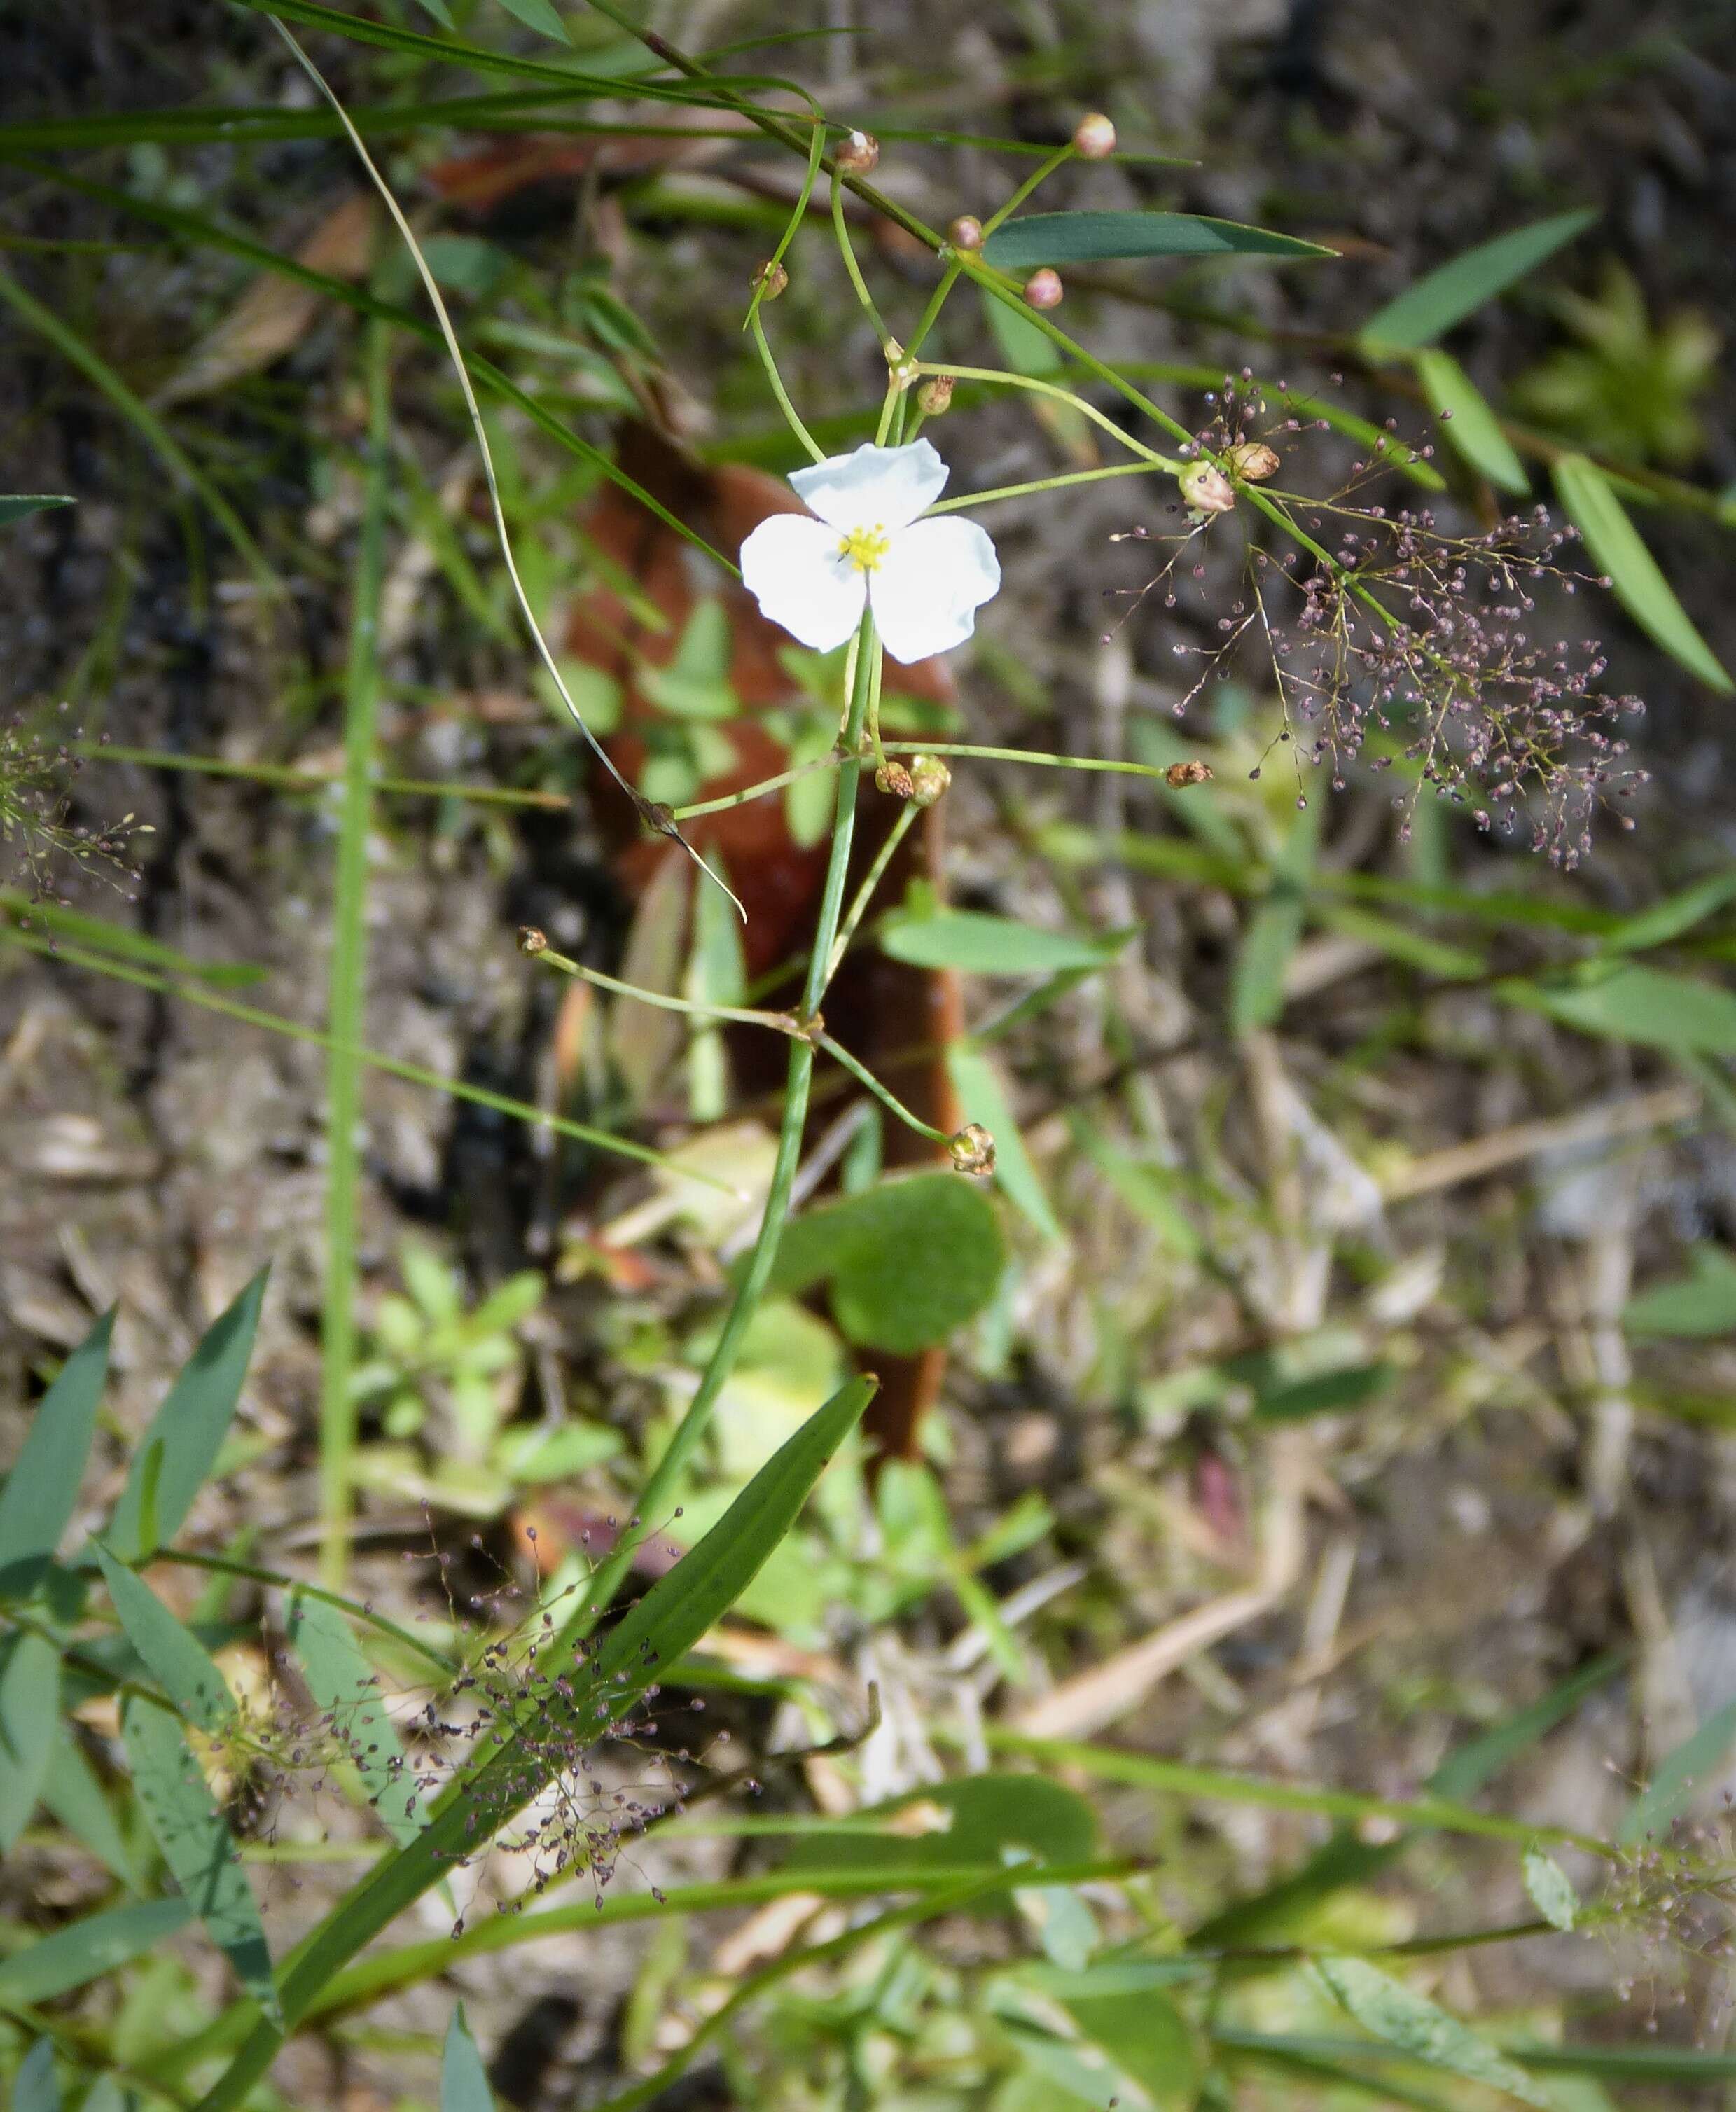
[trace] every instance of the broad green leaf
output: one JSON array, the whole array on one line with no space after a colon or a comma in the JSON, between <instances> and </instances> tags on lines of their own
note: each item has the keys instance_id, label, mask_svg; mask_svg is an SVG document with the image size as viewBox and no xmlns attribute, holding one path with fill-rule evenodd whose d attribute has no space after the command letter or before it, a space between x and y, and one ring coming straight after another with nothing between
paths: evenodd
<instances>
[{"instance_id":1,"label":"broad green leaf","mask_svg":"<svg viewBox=\"0 0 1736 2112\"><path fill-rule=\"evenodd\" d=\"M1456 360L1438 349L1424 349L1415 354L1415 366L1428 405L1450 446L1473 468L1501 490L1519 495L1529 489L1529 477L1489 404Z\"/></svg>"},{"instance_id":2,"label":"broad green leaf","mask_svg":"<svg viewBox=\"0 0 1736 2112\"><path fill-rule=\"evenodd\" d=\"M1108 2056L1116 2068L1142 2090L1150 2104L1166 2112L1189 2112L1199 2087L1201 2063L1192 2033L1176 2003L1158 1989L1150 1987L1137 1990L1083 1992L1064 1996L1064 2005L1086 2037Z\"/></svg>"},{"instance_id":3,"label":"broad green leaf","mask_svg":"<svg viewBox=\"0 0 1736 2112\"><path fill-rule=\"evenodd\" d=\"M796 1294L819 1281L829 1282L833 1314L845 1336L859 1344L905 1355L938 1344L986 1308L994 1296L1005 1260L1005 1244L994 1206L981 1189L957 1172L936 1171L897 1177L799 1216L785 1228L768 1288L770 1294Z\"/></svg>"},{"instance_id":4,"label":"broad green leaf","mask_svg":"<svg viewBox=\"0 0 1736 2112\"><path fill-rule=\"evenodd\" d=\"M406 1763L398 1734L380 1697L379 1677L362 1650L343 1612L324 1599L298 1592L292 1599L288 1616L288 1637L300 1658L314 1696L366 1786L370 1801L394 1839L403 1844L421 1830L412 1808L416 1800L415 1772Z\"/></svg>"},{"instance_id":5,"label":"broad green leaf","mask_svg":"<svg viewBox=\"0 0 1736 2112\"><path fill-rule=\"evenodd\" d=\"M268 1272L262 1270L205 1333L175 1381L139 1444L131 1472L104 1538L112 1554L123 1563L140 1560L173 1539L213 1465L228 1430L252 1350ZM142 1536L147 1482L155 1477L155 1532L148 1545Z\"/></svg>"},{"instance_id":6,"label":"broad green leaf","mask_svg":"<svg viewBox=\"0 0 1736 2112\"><path fill-rule=\"evenodd\" d=\"M1609 973L1588 972L1574 978L1547 982L1505 979L1492 986L1498 997L1539 1011L1585 1034L1667 1049L1713 1056L1736 1054L1736 995L1712 984L1639 965L1623 965Z\"/></svg>"},{"instance_id":7,"label":"broad green leaf","mask_svg":"<svg viewBox=\"0 0 1736 2112\"><path fill-rule=\"evenodd\" d=\"M737 1600L794 1525L812 1488L859 1420L876 1386L872 1378L858 1378L842 1388L786 1443L739 1495L722 1519L608 1632L575 1685L571 1707L575 1732L593 1740L633 1709L649 1684L664 1679ZM540 1757L530 1759L510 1745L449 1796L424 1832L371 1871L303 1942L285 1978L281 2010L292 2025L304 2017L335 1973L417 1898L448 1874L453 1858L472 1853L547 1785L552 1763ZM203 2101L203 2112L222 2112L239 2104L269 2065L285 2034L274 2004L271 2020L260 2024ZM538 1755L549 1750L545 1731Z\"/></svg>"},{"instance_id":8,"label":"broad green leaf","mask_svg":"<svg viewBox=\"0 0 1736 2112\"><path fill-rule=\"evenodd\" d=\"M1424 275L1370 318L1358 335L1363 349L1374 356L1427 346L1533 269L1594 221L1596 212L1584 208L1531 224L1474 248Z\"/></svg>"},{"instance_id":9,"label":"broad green leaf","mask_svg":"<svg viewBox=\"0 0 1736 2112\"><path fill-rule=\"evenodd\" d=\"M131 1693L121 1705L121 1727L137 1794L148 1825L183 1894L248 1991L270 2016L280 2014L270 1958L257 1906L229 1832L176 1718L169 1710L140 1694Z\"/></svg>"},{"instance_id":10,"label":"broad green leaf","mask_svg":"<svg viewBox=\"0 0 1736 2112\"><path fill-rule=\"evenodd\" d=\"M1284 977L1303 929L1306 908L1306 891L1318 844L1319 826L1317 804L1298 809L1273 867L1269 893L1255 906L1243 935L1231 984L1230 1021L1234 1031L1243 1033L1274 1025L1284 1007Z\"/></svg>"},{"instance_id":11,"label":"broad green leaf","mask_svg":"<svg viewBox=\"0 0 1736 2112\"><path fill-rule=\"evenodd\" d=\"M1720 1767L1736 1738L1736 1700L1718 1709L1657 1765L1645 1788L1633 1800L1619 1827L1617 1839L1631 1846L1665 1831L1705 1777Z\"/></svg>"},{"instance_id":12,"label":"broad green leaf","mask_svg":"<svg viewBox=\"0 0 1736 2112\"><path fill-rule=\"evenodd\" d=\"M105 1380L114 1315L111 1309L69 1355L56 1379L37 1407L21 1450L0 1495L0 1600L29 1596L45 1573L76 1503Z\"/></svg>"},{"instance_id":13,"label":"broad green leaf","mask_svg":"<svg viewBox=\"0 0 1736 2112\"><path fill-rule=\"evenodd\" d=\"M1321 245L1221 219L1169 212L1082 211L1027 215L1008 222L988 237L981 251L985 261L1000 270L1018 271L1045 265L1055 266L1156 257L1232 255L1280 258L1328 257L1338 253Z\"/></svg>"},{"instance_id":14,"label":"broad green leaf","mask_svg":"<svg viewBox=\"0 0 1736 2112\"><path fill-rule=\"evenodd\" d=\"M94 1550L121 1625L150 1673L183 1716L208 1732L220 1732L234 1723L237 1714L236 1703L215 1662L194 1636L136 1574L115 1559L100 1543Z\"/></svg>"},{"instance_id":15,"label":"broad green leaf","mask_svg":"<svg viewBox=\"0 0 1736 2112\"><path fill-rule=\"evenodd\" d=\"M1445 2010L1361 1957L1327 1955L1315 1960L1314 1969L1339 2005L1367 2032L1420 2062L1502 2092L1547 2112L1556 2112L1553 2100L1533 2078Z\"/></svg>"},{"instance_id":16,"label":"broad green leaf","mask_svg":"<svg viewBox=\"0 0 1736 2112\"><path fill-rule=\"evenodd\" d=\"M1101 938L1081 936L1030 926L987 913L937 908L924 913L906 909L895 913L880 927L880 945L890 957L911 965L1000 976L1048 975L1070 969L1100 967L1113 959L1132 933Z\"/></svg>"},{"instance_id":17,"label":"broad green leaf","mask_svg":"<svg viewBox=\"0 0 1736 2112\"><path fill-rule=\"evenodd\" d=\"M1637 952L1668 943L1688 931L1736 897L1736 868L1711 876L1670 895L1647 909L1619 920L1603 936L1602 950L1605 952Z\"/></svg>"},{"instance_id":18,"label":"broad green leaf","mask_svg":"<svg viewBox=\"0 0 1736 2112\"><path fill-rule=\"evenodd\" d=\"M834 1872L869 1868L886 1874L1000 1867L1015 1859L1030 1863L1034 1878L1044 1865L1086 1862L1097 1851L1096 1817L1083 1797L1039 1774L990 1773L930 1786L875 1805L843 1821L804 1827L781 1868L794 1879L809 1868Z\"/></svg>"},{"instance_id":19,"label":"broad green leaf","mask_svg":"<svg viewBox=\"0 0 1736 2112\"><path fill-rule=\"evenodd\" d=\"M1617 497L1608 477L1585 456L1568 453L1559 458L1553 467L1556 491L1564 509L1579 530L1592 562L1609 577L1615 597L1654 642L1715 692L1730 694L1736 685L1692 622Z\"/></svg>"},{"instance_id":20,"label":"broad green leaf","mask_svg":"<svg viewBox=\"0 0 1736 2112\"><path fill-rule=\"evenodd\" d=\"M157 1946L192 1919L193 1908L185 1899L177 1898L141 1901L92 1915L59 1929L0 1961L0 2004L36 2004L55 1999L112 1971Z\"/></svg>"},{"instance_id":21,"label":"broad green leaf","mask_svg":"<svg viewBox=\"0 0 1736 2112\"><path fill-rule=\"evenodd\" d=\"M493 2112L493 2101L481 2055L466 2023L462 2002L455 2005L443 2046L440 2080L440 2112Z\"/></svg>"},{"instance_id":22,"label":"broad green leaf","mask_svg":"<svg viewBox=\"0 0 1736 2112\"><path fill-rule=\"evenodd\" d=\"M1715 1245L1702 1242L1691 1248L1688 1276L1655 1286L1629 1300L1621 1314L1623 1327L1632 1335L1707 1338L1736 1332L1736 1262Z\"/></svg>"},{"instance_id":23,"label":"broad green leaf","mask_svg":"<svg viewBox=\"0 0 1736 2112\"><path fill-rule=\"evenodd\" d=\"M65 1829L131 1890L143 1889L134 1855L121 1832L107 1793L63 1713L57 1723L52 1750L42 1786L40 1801Z\"/></svg>"},{"instance_id":24,"label":"broad green leaf","mask_svg":"<svg viewBox=\"0 0 1736 2112\"><path fill-rule=\"evenodd\" d=\"M45 2036L35 2041L21 2064L15 2078L11 2101L12 2112L60 2112L62 2100L55 2068L53 2042Z\"/></svg>"},{"instance_id":25,"label":"broad green leaf","mask_svg":"<svg viewBox=\"0 0 1736 2112\"><path fill-rule=\"evenodd\" d=\"M25 1629L6 1638L4 1661L0 1663L0 1852L10 1852L38 1803L52 1747L59 1708L61 1659L57 1647L48 1636Z\"/></svg>"},{"instance_id":26,"label":"broad green leaf","mask_svg":"<svg viewBox=\"0 0 1736 2112\"><path fill-rule=\"evenodd\" d=\"M39 512L74 504L75 500L69 496L34 494L0 494L0 527Z\"/></svg>"},{"instance_id":27,"label":"broad green leaf","mask_svg":"<svg viewBox=\"0 0 1736 2112\"><path fill-rule=\"evenodd\" d=\"M1527 1850L1522 1860L1522 1873L1526 1891L1542 1918L1557 1929L1565 1932L1573 1929L1579 1913L1579 1901L1571 1881L1553 1858L1538 1848Z\"/></svg>"},{"instance_id":28,"label":"broad green leaf","mask_svg":"<svg viewBox=\"0 0 1736 2112\"><path fill-rule=\"evenodd\" d=\"M996 1147L995 1179L1013 1204L1044 1237L1058 1242L1065 1237L1025 1145L998 1072L990 1058L966 1042L958 1041L950 1045L946 1058L949 1074L965 1120L981 1123L994 1138Z\"/></svg>"}]
</instances>

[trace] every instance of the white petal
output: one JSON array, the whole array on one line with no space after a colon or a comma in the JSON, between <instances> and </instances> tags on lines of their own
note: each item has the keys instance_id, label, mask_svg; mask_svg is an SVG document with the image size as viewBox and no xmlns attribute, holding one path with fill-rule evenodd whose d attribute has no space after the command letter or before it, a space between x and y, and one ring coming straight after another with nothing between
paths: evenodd
<instances>
[{"instance_id":1,"label":"white petal","mask_svg":"<svg viewBox=\"0 0 1736 2112\"><path fill-rule=\"evenodd\" d=\"M1001 581L999 565L991 539L978 524L959 517L943 517L918 522L893 538L882 563L869 576L870 600L881 639L891 658L907 665L955 647L973 635L975 609L995 594Z\"/></svg>"},{"instance_id":2,"label":"white petal","mask_svg":"<svg viewBox=\"0 0 1736 2112\"><path fill-rule=\"evenodd\" d=\"M828 651L848 640L859 623L865 600L865 575L840 552L837 530L798 514L770 516L751 532L741 546L740 559L744 584L758 602L762 612L813 650Z\"/></svg>"},{"instance_id":3,"label":"white petal","mask_svg":"<svg viewBox=\"0 0 1736 2112\"><path fill-rule=\"evenodd\" d=\"M833 457L791 474L788 480L815 515L844 532L875 524L891 531L909 526L938 498L948 479L948 467L930 442L921 439L907 445L887 448L865 443L849 455Z\"/></svg>"}]
</instances>

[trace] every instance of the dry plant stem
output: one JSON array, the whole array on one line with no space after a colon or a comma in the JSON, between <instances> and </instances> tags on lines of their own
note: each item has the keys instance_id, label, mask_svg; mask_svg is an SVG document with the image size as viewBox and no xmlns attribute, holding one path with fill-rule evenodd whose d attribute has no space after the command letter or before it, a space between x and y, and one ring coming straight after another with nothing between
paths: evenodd
<instances>
[{"instance_id":1,"label":"dry plant stem","mask_svg":"<svg viewBox=\"0 0 1736 2112\"><path fill-rule=\"evenodd\" d=\"M333 1045L327 1067L325 1282L322 1304L319 1474L322 1534L318 1569L327 1588L341 1590L347 1569L357 1409L351 1384L355 1358L362 1065L356 1051L362 1039L366 994L367 847L371 817L371 775L376 744L379 694L378 614L383 584L390 416L387 328L375 320L365 335L368 423L363 511L357 559L346 688L343 807L336 863L327 1021Z\"/></svg>"}]
</instances>

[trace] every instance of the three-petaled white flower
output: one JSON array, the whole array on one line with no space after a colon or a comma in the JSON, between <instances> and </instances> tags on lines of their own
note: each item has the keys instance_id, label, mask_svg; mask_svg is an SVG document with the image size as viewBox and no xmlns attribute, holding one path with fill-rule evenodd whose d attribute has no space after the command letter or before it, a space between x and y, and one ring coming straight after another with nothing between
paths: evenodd
<instances>
[{"instance_id":1,"label":"three-petaled white flower","mask_svg":"<svg viewBox=\"0 0 1736 2112\"><path fill-rule=\"evenodd\" d=\"M893 658L906 665L951 649L973 635L975 610L997 592L1001 577L992 542L978 524L953 516L921 520L947 482L948 467L928 440L887 448L870 444L792 474L788 480L816 518L781 513L763 521L744 541L740 556L743 580L765 615L813 650L828 651L848 640L870 606L882 642Z\"/></svg>"}]
</instances>

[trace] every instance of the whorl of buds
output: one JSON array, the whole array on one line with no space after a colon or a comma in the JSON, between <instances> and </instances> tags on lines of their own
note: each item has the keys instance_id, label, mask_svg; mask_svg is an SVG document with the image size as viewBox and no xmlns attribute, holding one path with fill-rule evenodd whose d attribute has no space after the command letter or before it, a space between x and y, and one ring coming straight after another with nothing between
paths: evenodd
<instances>
[{"instance_id":1,"label":"whorl of buds","mask_svg":"<svg viewBox=\"0 0 1736 2112\"><path fill-rule=\"evenodd\" d=\"M971 1122L950 1139L948 1149L954 1169L969 1175L986 1176L993 1172L996 1162L996 1146L991 1135L982 1125Z\"/></svg>"},{"instance_id":2,"label":"whorl of buds","mask_svg":"<svg viewBox=\"0 0 1736 2112\"><path fill-rule=\"evenodd\" d=\"M1060 303L1064 297L1064 287L1059 274L1050 267L1043 267L1034 272L1023 288L1023 297L1029 306L1039 310L1051 309Z\"/></svg>"},{"instance_id":3,"label":"whorl of buds","mask_svg":"<svg viewBox=\"0 0 1736 2112\"><path fill-rule=\"evenodd\" d=\"M948 239L955 248L967 253L982 248L985 237L982 221L973 215L960 215L951 222L947 231Z\"/></svg>"},{"instance_id":4,"label":"whorl of buds","mask_svg":"<svg viewBox=\"0 0 1736 2112\"><path fill-rule=\"evenodd\" d=\"M518 949L526 955L536 955L548 950L549 942L546 934L537 927L526 926L520 928L517 936Z\"/></svg>"},{"instance_id":5,"label":"whorl of buds","mask_svg":"<svg viewBox=\"0 0 1736 2112\"><path fill-rule=\"evenodd\" d=\"M1189 464L1178 476L1178 481L1181 494L1190 508L1202 514L1228 512L1234 508L1235 491L1228 479L1211 462L1201 459Z\"/></svg>"},{"instance_id":6,"label":"whorl of buds","mask_svg":"<svg viewBox=\"0 0 1736 2112\"><path fill-rule=\"evenodd\" d=\"M919 754L913 759L909 772L912 801L918 807L925 808L936 803L948 790L952 781L950 768L940 758Z\"/></svg>"},{"instance_id":7,"label":"whorl of buds","mask_svg":"<svg viewBox=\"0 0 1736 2112\"><path fill-rule=\"evenodd\" d=\"M955 385L955 377L949 374L927 377L918 391L917 401L925 416L937 416L947 411L950 405Z\"/></svg>"},{"instance_id":8,"label":"whorl of buds","mask_svg":"<svg viewBox=\"0 0 1736 2112\"><path fill-rule=\"evenodd\" d=\"M753 275L750 282L751 288L759 293L763 300L775 300L785 291L789 283L788 274L782 264L774 260L768 260L759 266Z\"/></svg>"},{"instance_id":9,"label":"whorl of buds","mask_svg":"<svg viewBox=\"0 0 1736 2112\"><path fill-rule=\"evenodd\" d=\"M1073 146L1075 152L1084 159L1105 159L1114 152L1117 143L1116 130L1111 120L1102 112L1091 112L1081 120L1073 135Z\"/></svg>"},{"instance_id":10,"label":"whorl of buds","mask_svg":"<svg viewBox=\"0 0 1736 2112\"><path fill-rule=\"evenodd\" d=\"M857 130L850 133L835 149L832 157L835 168L841 173L866 175L877 166L880 157L880 144L873 135Z\"/></svg>"},{"instance_id":11,"label":"whorl of buds","mask_svg":"<svg viewBox=\"0 0 1736 2112\"><path fill-rule=\"evenodd\" d=\"M877 789L882 793L905 801L913 797L914 787L911 772L900 762L888 759L877 768L874 780Z\"/></svg>"},{"instance_id":12,"label":"whorl of buds","mask_svg":"<svg viewBox=\"0 0 1736 2112\"><path fill-rule=\"evenodd\" d=\"M1164 772L1166 783L1173 789L1183 789L1211 781L1214 774L1210 765L1202 760L1195 759L1173 763Z\"/></svg>"},{"instance_id":13,"label":"whorl of buds","mask_svg":"<svg viewBox=\"0 0 1736 2112\"><path fill-rule=\"evenodd\" d=\"M1226 453L1225 460L1233 475L1244 481L1256 482L1270 478L1280 467L1280 457L1270 446L1260 442L1244 442L1231 447Z\"/></svg>"}]
</instances>

